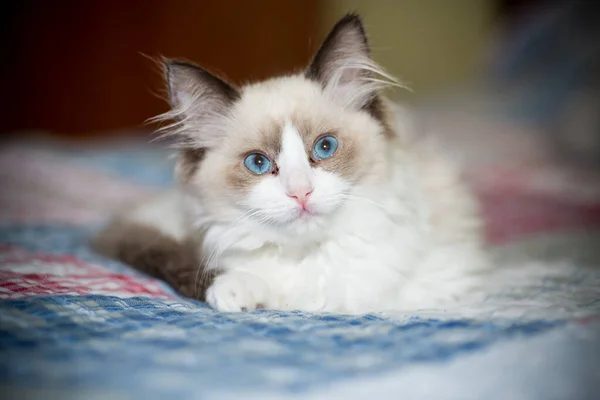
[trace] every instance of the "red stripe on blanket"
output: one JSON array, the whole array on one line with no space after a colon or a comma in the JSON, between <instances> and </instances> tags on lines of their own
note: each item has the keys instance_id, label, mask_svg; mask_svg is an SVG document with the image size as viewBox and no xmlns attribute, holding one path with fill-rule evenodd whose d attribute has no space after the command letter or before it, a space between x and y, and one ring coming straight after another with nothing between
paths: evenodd
<instances>
[{"instance_id":1,"label":"red stripe on blanket","mask_svg":"<svg viewBox=\"0 0 600 400\"><path fill-rule=\"evenodd\" d=\"M486 234L489 241L494 244L500 244L527 236L543 233L550 233L588 230L593 229L600 229L600 204L591 204L571 203L564 200L554 199L537 195L506 193L505 195L480 193L483 214L486 224Z\"/></svg>"},{"instance_id":2,"label":"red stripe on blanket","mask_svg":"<svg viewBox=\"0 0 600 400\"><path fill-rule=\"evenodd\" d=\"M174 297L160 287L156 281L133 275L117 273L100 266L86 263L71 256L59 256L44 254L31 254L15 247L3 248L0 257L0 299L47 295L76 295L99 294L123 297L129 297L140 296L167 299Z\"/></svg>"}]
</instances>

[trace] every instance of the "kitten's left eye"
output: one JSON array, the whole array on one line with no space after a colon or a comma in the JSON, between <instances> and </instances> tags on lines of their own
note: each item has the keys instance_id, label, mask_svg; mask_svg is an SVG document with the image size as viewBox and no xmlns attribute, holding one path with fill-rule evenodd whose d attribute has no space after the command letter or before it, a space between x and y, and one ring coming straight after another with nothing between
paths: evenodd
<instances>
[{"instance_id":1,"label":"kitten's left eye","mask_svg":"<svg viewBox=\"0 0 600 400\"><path fill-rule=\"evenodd\" d=\"M313 155L314 159L319 160L323 160L332 157L336 150L338 146L338 142L336 138L332 136L325 136L316 141L313 150Z\"/></svg>"},{"instance_id":2,"label":"kitten's left eye","mask_svg":"<svg viewBox=\"0 0 600 400\"><path fill-rule=\"evenodd\" d=\"M272 163L268 157L260 153L253 153L249 155L244 159L244 164L246 168L254 174L261 175L271 171L272 169Z\"/></svg>"}]
</instances>

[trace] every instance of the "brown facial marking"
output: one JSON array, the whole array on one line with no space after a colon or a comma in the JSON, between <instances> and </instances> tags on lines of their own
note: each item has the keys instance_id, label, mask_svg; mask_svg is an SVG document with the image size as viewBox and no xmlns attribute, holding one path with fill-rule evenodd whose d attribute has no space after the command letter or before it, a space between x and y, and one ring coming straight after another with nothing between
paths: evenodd
<instances>
[{"instance_id":1,"label":"brown facial marking","mask_svg":"<svg viewBox=\"0 0 600 400\"><path fill-rule=\"evenodd\" d=\"M359 163L356 159L359 144L356 138L351 134L346 133L340 130L333 129L325 124L297 116L293 120L294 125L298 131L304 142L307 156L311 161L312 166L316 168L321 168L329 172L335 173L351 181L355 181L359 175ZM331 158L323 160L313 160L312 153L315 144L322 136L334 136L338 141L338 148Z\"/></svg>"},{"instance_id":2,"label":"brown facial marking","mask_svg":"<svg viewBox=\"0 0 600 400\"><path fill-rule=\"evenodd\" d=\"M240 147L240 155L228 167L226 174L227 183L234 189L243 190L247 190L258 183L264 176L260 175L256 175L246 169L244 162L245 157L252 153L258 152L263 154L269 158L273 164L274 170L278 170L275 161L281 147L281 135L283 124L275 120L271 120L263 125L257 133L257 135L250 135Z\"/></svg>"},{"instance_id":3,"label":"brown facial marking","mask_svg":"<svg viewBox=\"0 0 600 400\"><path fill-rule=\"evenodd\" d=\"M273 120L268 123L261 129L259 133L259 137L258 150L261 150L268 156L273 160L279 152L281 148L282 132L283 124L277 121Z\"/></svg>"},{"instance_id":4,"label":"brown facial marking","mask_svg":"<svg viewBox=\"0 0 600 400\"><path fill-rule=\"evenodd\" d=\"M355 181L358 177L358 171L359 164L356 158L357 154L357 143L350 135L338 136L333 135L338 139L338 148L332 157L324 160L317 161L316 166L324 169L324 170L338 174L346 179L350 181Z\"/></svg>"},{"instance_id":5,"label":"brown facial marking","mask_svg":"<svg viewBox=\"0 0 600 400\"><path fill-rule=\"evenodd\" d=\"M233 189L245 191L247 190L257 183L261 176L256 175L247 170L243 164L243 157L240 157L239 162L235 162L231 164L227 167L226 178L227 184Z\"/></svg>"},{"instance_id":6,"label":"brown facial marking","mask_svg":"<svg viewBox=\"0 0 600 400\"><path fill-rule=\"evenodd\" d=\"M313 167L322 169L336 174L351 182L357 182L363 174L361 166L367 161L369 139L359 132L352 131L352 127L330 121L328 117L298 112L289 116L291 122L298 131L304 143L307 158ZM281 148L282 132L285 122L281 120L270 120L263 123L261 127L255 132L250 132L245 136L241 137L236 143L232 143L230 147L238 151L238 155L233 157L224 171L228 190L246 192L264 179L266 175L256 175L247 170L243 163L246 156L254 152L259 152L269 157L274 164L274 171L277 171L276 160ZM323 160L312 160L312 153L315 143L320 137L330 135L338 138L338 147L335 153L331 158ZM387 136L386 110L385 104L378 99L375 103L374 110L378 117L377 121L382 127L383 134Z\"/></svg>"}]
</instances>

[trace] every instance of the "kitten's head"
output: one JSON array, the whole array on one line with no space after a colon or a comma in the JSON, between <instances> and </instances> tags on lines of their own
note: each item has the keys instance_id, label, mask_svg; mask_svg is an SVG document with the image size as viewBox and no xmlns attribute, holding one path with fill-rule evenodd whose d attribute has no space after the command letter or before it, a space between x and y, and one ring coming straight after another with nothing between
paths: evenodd
<instances>
[{"instance_id":1,"label":"kitten's head","mask_svg":"<svg viewBox=\"0 0 600 400\"><path fill-rule=\"evenodd\" d=\"M323 228L335 217L336 211L362 188L381 176L386 162L385 147L392 133L379 92L385 82L380 77L389 78L370 58L367 40L359 16L349 15L337 23L304 73L276 78L238 88L194 65L182 62L167 61L165 65L172 110L163 117L173 120L171 132L179 137L182 145L177 172L179 178L199 201L204 212L215 220L237 221L250 220L263 227L271 227L280 233L303 234Z\"/></svg>"}]
</instances>

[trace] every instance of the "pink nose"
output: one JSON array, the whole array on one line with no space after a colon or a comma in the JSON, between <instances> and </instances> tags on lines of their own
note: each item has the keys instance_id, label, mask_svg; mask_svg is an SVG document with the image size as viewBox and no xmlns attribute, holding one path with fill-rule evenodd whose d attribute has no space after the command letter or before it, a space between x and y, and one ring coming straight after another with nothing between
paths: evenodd
<instances>
[{"instance_id":1,"label":"pink nose","mask_svg":"<svg viewBox=\"0 0 600 400\"><path fill-rule=\"evenodd\" d=\"M287 194L288 197L295 199L298 203L304 207L309 197L313 191L313 189L299 189L301 190L296 190Z\"/></svg>"}]
</instances>

